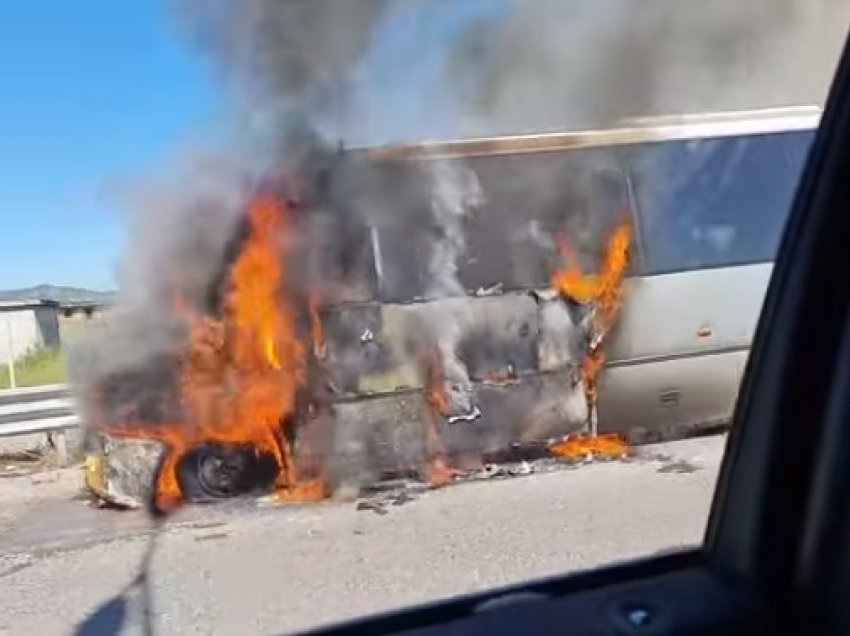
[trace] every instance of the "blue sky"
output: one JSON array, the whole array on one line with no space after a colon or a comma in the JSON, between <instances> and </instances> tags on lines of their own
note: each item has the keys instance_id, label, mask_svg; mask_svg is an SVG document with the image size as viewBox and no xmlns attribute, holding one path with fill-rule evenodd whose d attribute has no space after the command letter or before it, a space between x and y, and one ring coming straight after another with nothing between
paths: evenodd
<instances>
[{"instance_id":1,"label":"blue sky","mask_svg":"<svg viewBox=\"0 0 850 636\"><path fill-rule=\"evenodd\" d=\"M112 185L156 169L181 142L203 137L219 113L220 97L212 71L185 44L164 0L49 0L42 2L0 2L0 249L0 290L47 282L104 289L114 286L114 263L124 240L120 212L111 208L107 193Z\"/></svg>"},{"instance_id":2,"label":"blue sky","mask_svg":"<svg viewBox=\"0 0 850 636\"><path fill-rule=\"evenodd\" d=\"M167 0L47 0L42 2L0 1L0 252L0 290L49 283L105 289L115 287L115 266L126 238L121 211L108 191L155 173L179 150L195 143L201 146L224 127L226 98L213 70L183 37ZM403 2L385 19L379 40L365 64L362 79L380 99L367 99L366 133L369 138L383 141L401 136L437 117L428 87L439 67L439 42L452 35L463 21L493 8L499 0L438 0L434 2ZM388 120L385 109L406 114ZM417 81L411 82L410 69L417 69Z\"/></svg>"}]
</instances>

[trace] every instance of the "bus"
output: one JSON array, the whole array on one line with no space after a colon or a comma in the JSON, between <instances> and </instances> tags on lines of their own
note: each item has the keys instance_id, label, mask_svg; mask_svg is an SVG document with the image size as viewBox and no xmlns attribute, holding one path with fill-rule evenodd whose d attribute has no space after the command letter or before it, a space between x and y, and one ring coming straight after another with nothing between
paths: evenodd
<instances>
[{"instance_id":1,"label":"bus","mask_svg":"<svg viewBox=\"0 0 850 636\"><path fill-rule=\"evenodd\" d=\"M601 381L598 409L600 431L628 431L634 439L670 438L709 429L729 422L783 229L821 112L817 106L799 106L746 111L640 118L603 129L389 146L368 151L371 160L395 165L438 161L459 162L476 174L485 203L465 220L465 250L457 274L468 293L498 285L504 290L546 287L552 272L553 235L564 230L581 253L583 267L591 272L598 262L605 237L627 199L634 229L634 242L619 326L607 346L608 363ZM384 299L409 298L425 291L411 286L412 235L408 225L382 243L380 272L407 272L400 284L386 279L381 290Z\"/></svg>"},{"instance_id":2,"label":"bus","mask_svg":"<svg viewBox=\"0 0 850 636\"><path fill-rule=\"evenodd\" d=\"M684 437L728 426L785 223L821 113L815 107L634 119L606 129L399 145L350 151L320 180L305 221L321 221L322 240L309 243L318 268L331 268L317 279L338 283L325 289L319 317L327 340L300 403L320 405L295 422L294 458L325 469L332 488L361 487L412 467L420 470L438 448L458 468L472 470L515 449L533 450L586 428L594 412L599 432L622 432L634 443ZM634 231L618 325L606 342L607 364L600 377L597 407L591 410L576 372L585 354L581 311L550 292L559 235L567 237L584 272L599 267L607 236L626 214ZM189 499L235 495L275 481L276 466L258 466L251 446L203 443L183 454L177 469L181 491ZM95 431L101 441L92 444L90 487L108 500L139 503L159 464L160 449L141 450L145 440L115 439L106 427ZM119 425L128 405L147 405L133 377L113 377L116 405L104 421ZM206 467L232 466L246 486L234 489L232 472L223 472L216 487L205 486ZM172 375L146 372L168 384L165 395L180 390ZM433 393L442 387L439 410Z\"/></svg>"}]
</instances>

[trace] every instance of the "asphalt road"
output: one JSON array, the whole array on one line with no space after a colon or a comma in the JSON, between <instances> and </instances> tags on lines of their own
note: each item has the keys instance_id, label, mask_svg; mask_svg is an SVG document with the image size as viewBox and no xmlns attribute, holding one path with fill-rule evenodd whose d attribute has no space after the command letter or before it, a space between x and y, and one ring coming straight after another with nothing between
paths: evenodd
<instances>
[{"instance_id":1,"label":"asphalt road","mask_svg":"<svg viewBox=\"0 0 850 636\"><path fill-rule=\"evenodd\" d=\"M297 630L411 604L696 544L702 538L725 438L714 437L643 447L640 459L454 485L439 491L416 492L404 505L387 505L378 512L346 501L291 507L261 507L251 501L189 509L159 532L148 575L155 634L266 634ZM118 602L103 606L131 584L150 543L150 522L143 514L94 509L79 497L79 471L60 471L0 481L0 634L69 634L88 619L101 630L121 614ZM121 633L140 633L140 587L127 590L127 629Z\"/></svg>"}]
</instances>

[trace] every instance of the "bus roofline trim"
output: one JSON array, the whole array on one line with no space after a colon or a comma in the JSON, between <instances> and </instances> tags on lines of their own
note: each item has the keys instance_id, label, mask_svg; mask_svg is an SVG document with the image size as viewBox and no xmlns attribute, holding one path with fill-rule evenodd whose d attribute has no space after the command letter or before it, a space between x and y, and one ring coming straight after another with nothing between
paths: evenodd
<instances>
[{"instance_id":1,"label":"bus roofline trim","mask_svg":"<svg viewBox=\"0 0 850 636\"><path fill-rule=\"evenodd\" d=\"M396 161L430 159L442 159L531 153L667 141L788 132L817 129L821 114L820 107L809 106L673 116L651 117L624 121L619 127L579 131L488 137L414 143L355 149L349 152L366 154L370 159L378 161Z\"/></svg>"}]
</instances>

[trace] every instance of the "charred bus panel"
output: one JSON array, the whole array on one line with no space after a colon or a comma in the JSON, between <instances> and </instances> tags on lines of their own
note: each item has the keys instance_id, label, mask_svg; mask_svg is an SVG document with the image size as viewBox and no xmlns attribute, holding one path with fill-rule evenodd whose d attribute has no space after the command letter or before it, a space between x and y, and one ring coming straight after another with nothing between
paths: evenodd
<instances>
[{"instance_id":1,"label":"charred bus panel","mask_svg":"<svg viewBox=\"0 0 850 636\"><path fill-rule=\"evenodd\" d=\"M470 306L482 301L475 294L539 289L549 285L554 265L556 235L564 232L578 248L583 267L591 271L599 261L601 248L626 199L636 232L620 325L608 345L608 365L602 379L599 412L601 429L634 432L639 437L669 437L729 421L781 233L820 113L814 107L648 119L620 129L569 134L471 140L370 150L370 158L394 171L417 175L421 187L435 163L452 162L475 174L483 200L463 218L464 249L457 262L457 275ZM417 234L401 227L381 232L382 242L395 247L380 250L381 272L407 272L403 282L385 281L383 300L409 301L426 296L428 238L415 250L408 249ZM519 323L530 325L538 344L566 310L559 307L538 308ZM533 374L552 370L560 365L539 357L525 358L516 368ZM423 227L429 227L430 190L423 186L417 212ZM502 367L516 366L518 361L505 356Z\"/></svg>"}]
</instances>

